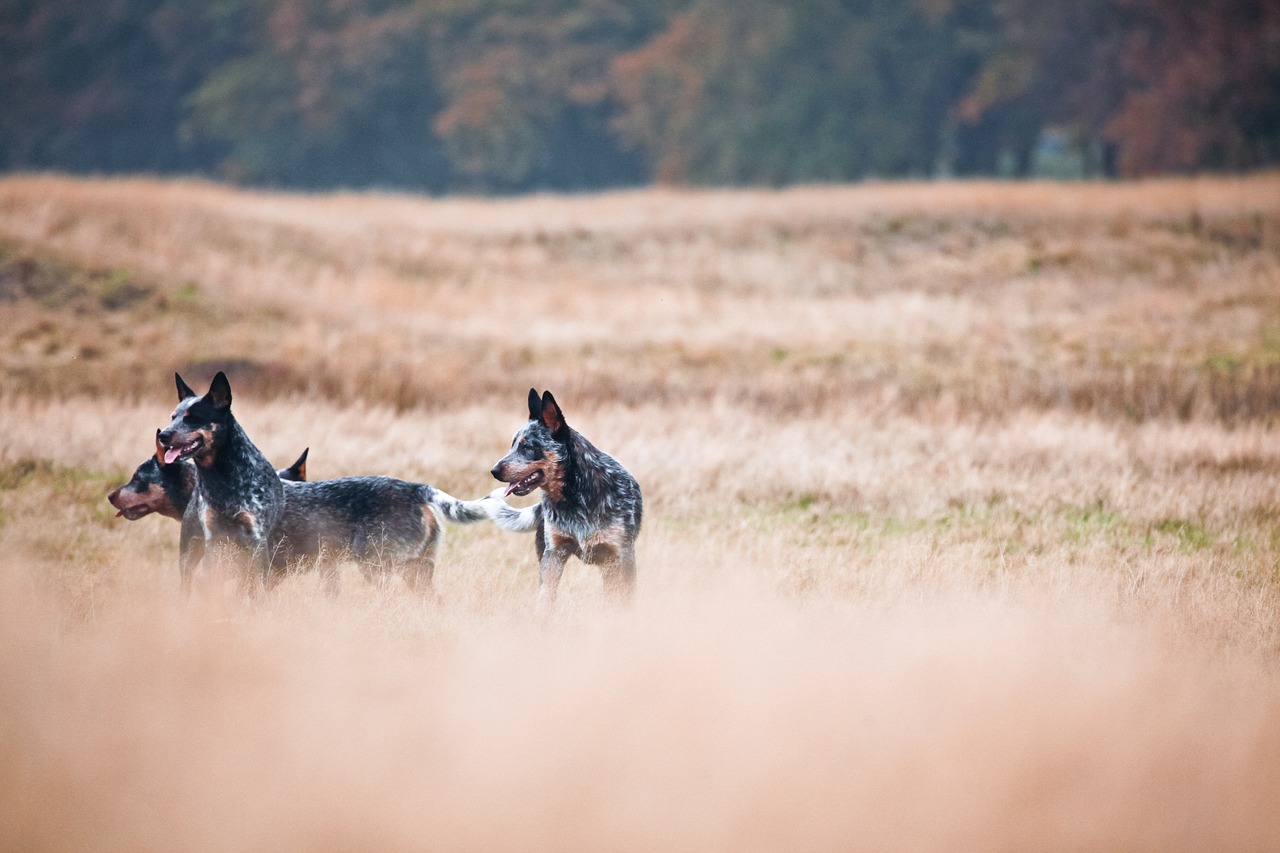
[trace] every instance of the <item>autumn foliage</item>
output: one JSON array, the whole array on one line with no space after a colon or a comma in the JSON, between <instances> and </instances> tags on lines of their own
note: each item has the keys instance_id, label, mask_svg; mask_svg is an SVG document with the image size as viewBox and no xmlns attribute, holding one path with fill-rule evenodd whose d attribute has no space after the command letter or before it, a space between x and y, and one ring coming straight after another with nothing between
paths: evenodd
<instances>
[{"instance_id":1,"label":"autumn foliage","mask_svg":"<svg viewBox=\"0 0 1280 853\"><path fill-rule=\"evenodd\" d=\"M912 0L902 3L823 0L663 0L655 2L326 0L221 0L117 0L107 3L48 0L0 7L0 169L196 173L247 183L299 187L390 186L433 191L521 191L664 183L773 185L897 176L1035 174L1045 139L1066 139L1093 152L1085 173L1122 175L1263 168L1280 162L1280 6L1266 0Z\"/></svg>"}]
</instances>

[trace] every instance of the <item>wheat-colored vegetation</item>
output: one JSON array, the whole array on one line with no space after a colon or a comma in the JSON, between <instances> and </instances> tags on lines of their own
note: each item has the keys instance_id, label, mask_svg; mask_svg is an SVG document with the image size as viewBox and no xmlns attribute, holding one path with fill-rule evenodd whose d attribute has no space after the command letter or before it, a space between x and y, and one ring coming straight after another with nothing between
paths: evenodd
<instances>
[{"instance_id":1,"label":"wheat-colored vegetation","mask_svg":"<svg viewBox=\"0 0 1280 853\"><path fill-rule=\"evenodd\" d=\"M1280 176L1127 185L918 184L758 192L662 191L506 200L252 194L200 183L32 177L0 180L0 848L52 850L1271 849L1280 839L1280 277ZM533 541L483 525L449 528L432 601L346 570L336 598L305 574L252 603L210 592L186 603L177 596L176 523L118 520L103 497L146 456L174 401L173 370L198 387L227 367L242 424L277 465L310 445L312 478L374 472L424 480L464 498L486 493L532 386L554 390L570 422L630 467L646 493L637 602L621 612L605 605L595 569L571 563L551 622L535 621Z\"/></svg>"}]
</instances>

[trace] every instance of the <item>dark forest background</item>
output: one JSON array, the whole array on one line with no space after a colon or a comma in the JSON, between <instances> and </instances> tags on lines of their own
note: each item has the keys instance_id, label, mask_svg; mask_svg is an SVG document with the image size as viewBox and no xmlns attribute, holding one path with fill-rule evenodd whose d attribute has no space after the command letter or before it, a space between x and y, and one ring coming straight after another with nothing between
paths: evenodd
<instances>
[{"instance_id":1,"label":"dark forest background","mask_svg":"<svg viewBox=\"0 0 1280 853\"><path fill-rule=\"evenodd\" d=\"M946 175L1117 175L1258 169L1280 163L1280 1L1260 0L657 0L642 3L593 0L0 0L0 169L197 174L248 184L297 188L390 187L433 192L577 190L650 183L764 184Z\"/></svg>"}]
</instances>

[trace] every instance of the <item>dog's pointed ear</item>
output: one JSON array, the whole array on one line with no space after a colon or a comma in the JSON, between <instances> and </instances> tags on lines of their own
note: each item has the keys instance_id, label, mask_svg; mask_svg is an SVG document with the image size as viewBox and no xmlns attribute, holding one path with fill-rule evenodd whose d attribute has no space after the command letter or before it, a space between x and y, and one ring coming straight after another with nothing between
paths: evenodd
<instances>
[{"instance_id":1,"label":"dog's pointed ear","mask_svg":"<svg viewBox=\"0 0 1280 853\"><path fill-rule=\"evenodd\" d=\"M541 420L554 436L562 432L566 427L562 413L550 391L545 391L541 400Z\"/></svg>"},{"instance_id":2,"label":"dog's pointed ear","mask_svg":"<svg viewBox=\"0 0 1280 853\"><path fill-rule=\"evenodd\" d=\"M178 401L180 402L191 397L199 396L182 378L179 374L175 372L175 377L178 396Z\"/></svg>"},{"instance_id":3,"label":"dog's pointed ear","mask_svg":"<svg viewBox=\"0 0 1280 853\"><path fill-rule=\"evenodd\" d=\"M529 392L528 402L529 408L529 418L531 421L540 420L542 416L542 401L536 389L531 388Z\"/></svg>"},{"instance_id":4,"label":"dog's pointed ear","mask_svg":"<svg viewBox=\"0 0 1280 853\"><path fill-rule=\"evenodd\" d=\"M164 457L166 449L162 443L160 437L162 429L156 428L155 445L155 457L157 461L161 466L165 465Z\"/></svg>"},{"instance_id":5,"label":"dog's pointed ear","mask_svg":"<svg viewBox=\"0 0 1280 853\"><path fill-rule=\"evenodd\" d=\"M299 482L305 482L307 478L307 467L306 463L309 451L309 447L304 449L301 455L290 467L280 474L281 480L289 480Z\"/></svg>"},{"instance_id":6,"label":"dog's pointed ear","mask_svg":"<svg viewBox=\"0 0 1280 853\"><path fill-rule=\"evenodd\" d=\"M211 404L220 409L229 409L233 400L229 382L224 372L219 371L211 383L209 391L206 397Z\"/></svg>"}]
</instances>

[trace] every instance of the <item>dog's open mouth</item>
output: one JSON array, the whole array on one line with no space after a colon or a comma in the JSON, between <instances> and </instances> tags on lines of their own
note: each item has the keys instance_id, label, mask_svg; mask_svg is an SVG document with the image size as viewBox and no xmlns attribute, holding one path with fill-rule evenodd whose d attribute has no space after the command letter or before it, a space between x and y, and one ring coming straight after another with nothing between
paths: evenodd
<instances>
[{"instance_id":1,"label":"dog's open mouth","mask_svg":"<svg viewBox=\"0 0 1280 853\"><path fill-rule=\"evenodd\" d=\"M117 510L116 517L122 517L131 521L152 513L154 509L145 500L139 499L135 502L126 504L125 501L129 500L128 495L132 493L123 487L108 495L108 501Z\"/></svg>"},{"instance_id":2,"label":"dog's open mouth","mask_svg":"<svg viewBox=\"0 0 1280 853\"><path fill-rule=\"evenodd\" d=\"M188 458L200 449L203 441L198 435L189 444L166 447L164 451L164 464L171 464L181 458Z\"/></svg>"},{"instance_id":3,"label":"dog's open mouth","mask_svg":"<svg viewBox=\"0 0 1280 853\"><path fill-rule=\"evenodd\" d=\"M509 496L513 494L520 496L527 495L540 485L544 478L544 473L540 470L536 470L526 477L516 482L510 484L505 491L505 495Z\"/></svg>"}]
</instances>

